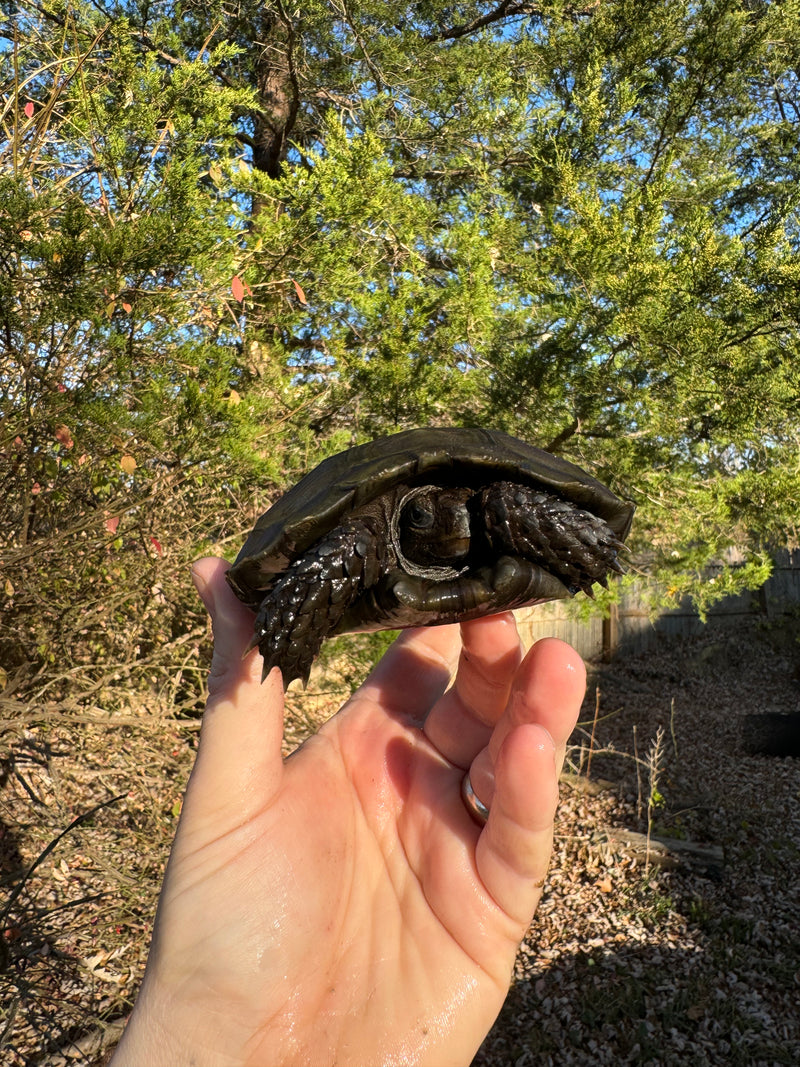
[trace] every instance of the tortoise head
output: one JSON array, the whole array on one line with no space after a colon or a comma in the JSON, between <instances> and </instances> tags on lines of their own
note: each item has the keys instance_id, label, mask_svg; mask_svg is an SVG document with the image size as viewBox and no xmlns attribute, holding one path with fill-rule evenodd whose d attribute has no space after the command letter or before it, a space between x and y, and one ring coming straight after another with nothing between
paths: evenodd
<instances>
[{"instance_id":1,"label":"tortoise head","mask_svg":"<svg viewBox=\"0 0 800 1067\"><path fill-rule=\"evenodd\" d=\"M468 488L444 488L436 486L419 486L410 490L401 497L392 515L390 538L401 568L407 573L415 576L444 580L457 577L463 567L471 548L471 524L468 503L473 494Z\"/></svg>"}]
</instances>

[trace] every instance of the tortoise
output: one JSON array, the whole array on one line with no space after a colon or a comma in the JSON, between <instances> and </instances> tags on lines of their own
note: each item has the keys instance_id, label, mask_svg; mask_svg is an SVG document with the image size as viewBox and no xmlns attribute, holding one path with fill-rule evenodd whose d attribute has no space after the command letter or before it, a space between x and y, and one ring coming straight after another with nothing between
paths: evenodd
<instances>
[{"instance_id":1,"label":"tortoise","mask_svg":"<svg viewBox=\"0 0 800 1067\"><path fill-rule=\"evenodd\" d=\"M295 677L307 682L311 666L325 638L337 633L443 624L590 591L594 581L605 585L608 572L622 572L618 557L632 520L633 507L572 463L494 429L428 427L408 430L345 450L323 461L281 497L257 521L226 577L235 594L257 614L252 648L257 646L264 660L263 677L276 665L281 669L285 688Z\"/></svg>"}]
</instances>

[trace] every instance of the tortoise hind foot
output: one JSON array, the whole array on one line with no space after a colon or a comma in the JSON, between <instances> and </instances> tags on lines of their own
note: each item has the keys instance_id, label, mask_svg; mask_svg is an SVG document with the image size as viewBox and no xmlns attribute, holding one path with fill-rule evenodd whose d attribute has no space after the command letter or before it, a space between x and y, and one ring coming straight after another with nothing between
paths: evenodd
<instances>
[{"instance_id":1,"label":"tortoise hind foot","mask_svg":"<svg viewBox=\"0 0 800 1067\"><path fill-rule=\"evenodd\" d=\"M325 639L335 633L346 611L362 592L366 579L371 578L377 557L377 542L369 528L359 520L336 528L309 549L275 580L262 601L256 617L254 637L250 647L258 647L264 661L262 681L274 666L280 667L285 690L294 678L301 678L306 686L313 661Z\"/></svg>"},{"instance_id":2,"label":"tortoise hind foot","mask_svg":"<svg viewBox=\"0 0 800 1067\"><path fill-rule=\"evenodd\" d=\"M582 591L590 595L594 581L606 585L608 572L624 573L617 556L624 546L604 520L572 503L544 490L509 482L497 482L486 490L484 500L488 536L493 547L511 555L519 556L539 564L562 580L572 593Z\"/></svg>"}]
</instances>

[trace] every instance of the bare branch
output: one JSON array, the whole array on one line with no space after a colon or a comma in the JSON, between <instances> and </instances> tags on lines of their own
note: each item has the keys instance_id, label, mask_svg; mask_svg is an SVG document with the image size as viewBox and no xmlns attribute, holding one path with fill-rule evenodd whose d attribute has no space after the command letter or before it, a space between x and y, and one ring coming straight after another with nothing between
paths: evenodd
<instances>
[{"instance_id":1,"label":"bare branch","mask_svg":"<svg viewBox=\"0 0 800 1067\"><path fill-rule=\"evenodd\" d=\"M531 3L524 0L504 0L496 8L466 23L448 28L426 35L424 39L430 41L458 39L469 35L487 26L507 18L528 14L533 15L541 15L541 6L537 3Z\"/></svg>"},{"instance_id":2,"label":"bare branch","mask_svg":"<svg viewBox=\"0 0 800 1067\"><path fill-rule=\"evenodd\" d=\"M429 41L452 40L465 37L483 28L508 18L524 15L543 17L543 9L541 4L528 2L524 0L504 0L496 8L468 22L425 35L423 39ZM587 15L599 5L599 0L592 0L588 4L574 8L568 8L566 13L572 16Z\"/></svg>"}]
</instances>

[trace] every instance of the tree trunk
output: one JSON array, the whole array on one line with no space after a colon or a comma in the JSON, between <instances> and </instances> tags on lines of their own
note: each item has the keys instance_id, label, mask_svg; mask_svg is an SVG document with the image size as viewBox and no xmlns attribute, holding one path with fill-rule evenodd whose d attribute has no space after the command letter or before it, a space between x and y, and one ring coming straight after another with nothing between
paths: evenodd
<instances>
[{"instance_id":1,"label":"tree trunk","mask_svg":"<svg viewBox=\"0 0 800 1067\"><path fill-rule=\"evenodd\" d=\"M259 55L256 64L256 76L260 107L254 118L253 150L253 166L273 178L280 177L289 141L299 108L299 94L294 65L295 31L278 3L275 10L265 13L258 36ZM254 206L254 214L259 210L258 201Z\"/></svg>"}]
</instances>

